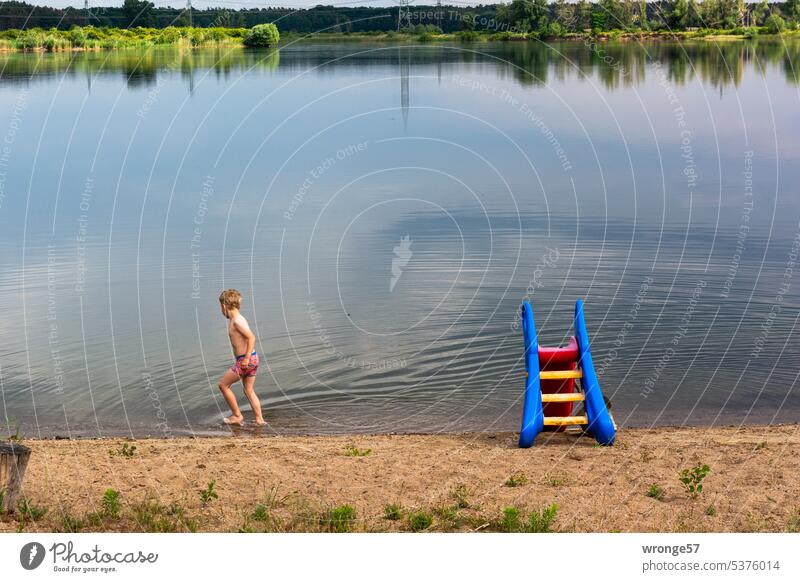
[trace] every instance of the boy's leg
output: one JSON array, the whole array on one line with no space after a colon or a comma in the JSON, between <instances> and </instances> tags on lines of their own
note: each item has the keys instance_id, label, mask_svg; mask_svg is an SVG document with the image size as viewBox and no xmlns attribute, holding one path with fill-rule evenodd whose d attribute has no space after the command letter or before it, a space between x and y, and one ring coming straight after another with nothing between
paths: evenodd
<instances>
[{"instance_id":1,"label":"boy's leg","mask_svg":"<svg viewBox=\"0 0 800 582\"><path fill-rule=\"evenodd\" d=\"M229 417L224 419L224 422L228 424L241 424L243 420L243 416L236 400L235 395L231 389L231 385L240 380L240 377L229 369L219 381L218 386L233 414Z\"/></svg>"},{"instance_id":2,"label":"boy's leg","mask_svg":"<svg viewBox=\"0 0 800 582\"><path fill-rule=\"evenodd\" d=\"M248 376L241 379L244 387L244 392L250 404L255 416L255 423L261 425L265 425L266 423L263 419L259 397L254 393L254 387L256 376Z\"/></svg>"}]
</instances>

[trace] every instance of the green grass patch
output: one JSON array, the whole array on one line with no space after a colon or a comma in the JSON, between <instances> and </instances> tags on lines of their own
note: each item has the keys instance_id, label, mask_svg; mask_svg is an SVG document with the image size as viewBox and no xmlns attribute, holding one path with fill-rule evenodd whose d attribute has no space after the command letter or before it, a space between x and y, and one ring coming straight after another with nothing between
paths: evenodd
<instances>
[{"instance_id":1,"label":"green grass patch","mask_svg":"<svg viewBox=\"0 0 800 582\"><path fill-rule=\"evenodd\" d=\"M384 519L392 521L397 521L402 519L403 514L401 506L398 504L389 504L384 507Z\"/></svg>"},{"instance_id":2,"label":"green grass patch","mask_svg":"<svg viewBox=\"0 0 800 582\"><path fill-rule=\"evenodd\" d=\"M351 506L347 504L335 507L323 512L319 519L319 525L325 531L337 533L343 533L351 531L356 518L356 510Z\"/></svg>"},{"instance_id":3,"label":"green grass patch","mask_svg":"<svg viewBox=\"0 0 800 582\"><path fill-rule=\"evenodd\" d=\"M362 450L358 448L353 444L350 444L344 449L343 454L344 456L361 457L365 457L371 455L372 449L370 448Z\"/></svg>"},{"instance_id":4,"label":"green grass patch","mask_svg":"<svg viewBox=\"0 0 800 582\"><path fill-rule=\"evenodd\" d=\"M413 532L418 532L426 530L430 528L433 522L433 519L430 513L423 511L413 512L408 514L407 522L409 530Z\"/></svg>"}]
</instances>

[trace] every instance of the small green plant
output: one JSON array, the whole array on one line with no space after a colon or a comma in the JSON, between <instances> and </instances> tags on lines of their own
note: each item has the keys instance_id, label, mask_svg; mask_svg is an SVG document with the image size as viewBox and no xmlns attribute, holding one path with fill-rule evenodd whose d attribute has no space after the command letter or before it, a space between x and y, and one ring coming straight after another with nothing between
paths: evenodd
<instances>
[{"instance_id":1,"label":"small green plant","mask_svg":"<svg viewBox=\"0 0 800 582\"><path fill-rule=\"evenodd\" d=\"M129 445L128 443L124 443L118 450L109 449L109 454L111 457L120 456L126 458L130 458L134 457L137 449L136 445Z\"/></svg>"},{"instance_id":2,"label":"small green plant","mask_svg":"<svg viewBox=\"0 0 800 582\"><path fill-rule=\"evenodd\" d=\"M690 469L684 469L680 471L679 476L680 481L691 498L694 499L702 492L703 488L702 482L710 472L710 468L707 464L700 466L695 466Z\"/></svg>"},{"instance_id":3,"label":"small green plant","mask_svg":"<svg viewBox=\"0 0 800 582\"><path fill-rule=\"evenodd\" d=\"M716 509L714 505L713 504L708 506L705 510L705 515L710 516L712 517L716 515Z\"/></svg>"},{"instance_id":4,"label":"small green plant","mask_svg":"<svg viewBox=\"0 0 800 582\"><path fill-rule=\"evenodd\" d=\"M504 532L512 533L521 531L521 524L519 515L519 511L516 507L510 506L503 509L503 515L498 524L497 529Z\"/></svg>"},{"instance_id":5,"label":"small green plant","mask_svg":"<svg viewBox=\"0 0 800 582\"><path fill-rule=\"evenodd\" d=\"M265 504L257 504L250 516L254 521L264 522L268 521L270 516L269 509Z\"/></svg>"},{"instance_id":6,"label":"small green plant","mask_svg":"<svg viewBox=\"0 0 800 582\"><path fill-rule=\"evenodd\" d=\"M469 508L470 504L468 499L470 492L467 486L463 484L458 484L450 493L450 497L455 501L455 505L456 509L460 509Z\"/></svg>"},{"instance_id":7,"label":"small green plant","mask_svg":"<svg viewBox=\"0 0 800 582\"><path fill-rule=\"evenodd\" d=\"M118 518L120 514L120 509L119 492L112 488L110 488L105 491L101 501L101 512L102 516L112 518Z\"/></svg>"},{"instance_id":8,"label":"small green plant","mask_svg":"<svg viewBox=\"0 0 800 582\"><path fill-rule=\"evenodd\" d=\"M358 448L353 444L349 444L345 449L343 453L346 456L360 457L364 457L370 455L373 450L370 448L362 450Z\"/></svg>"},{"instance_id":9,"label":"small green plant","mask_svg":"<svg viewBox=\"0 0 800 582\"><path fill-rule=\"evenodd\" d=\"M413 532L417 532L426 530L431 527L433 520L431 515L423 510L418 512L413 512L408 515L408 527Z\"/></svg>"},{"instance_id":10,"label":"small green plant","mask_svg":"<svg viewBox=\"0 0 800 582\"><path fill-rule=\"evenodd\" d=\"M209 503L213 500L218 498L218 494L215 488L216 480L212 479L207 485L205 489L199 491L201 501L205 505Z\"/></svg>"},{"instance_id":11,"label":"small green plant","mask_svg":"<svg viewBox=\"0 0 800 582\"><path fill-rule=\"evenodd\" d=\"M384 511L384 519L395 521L402 519L402 507L398 504L390 504L385 506Z\"/></svg>"},{"instance_id":12,"label":"small green plant","mask_svg":"<svg viewBox=\"0 0 800 582\"><path fill-rule=\"evenodd\" d=\"M24 521L28 521L29 520L35 522L43 518L47 512L47 508L41 507L34 504L24 497L18 501L18 508Z\"/></svg>"},{"instance_id":13,"label":"small green plant","mask_svg":"<svg viewBox=\"0 0 800 582\"><path fill-rule=\"evenodd\" d=\"M755 449L758 450L764 449L766 446L766 442L764 441L757 443Z\"/></svg>"},{"instance_id":14,"label":"small green plant","mask_svg":"<svg viewBox=\"0 0 800 582\"><path fill-rule=\"evenodd\" d=\"M344 533L350 531L356 518L356 513L353 507L347 504L335 507L328 510L321 515L319 522L323 530L336 533Z\"/></svg>"},{"instance_id":15,"label":"small green plant","mask_svg":"<svg viewBox=\"0 0 800 582\"><path fill-rule=\"evenodd\" d=\"M647 497L655 499L662 502L665 496L665 492L663 488L656 484L652 484L646 493Z\"/></svg>"},{"instance_id":16,"label":"small green plant","mask_svg":"<svg viewBox=\"0 0 800 582\"><path fill-rule=\"evenodd\" d=\"M551 527L557 513L558 505L554 503L538 511L534 511L530 514L526 529L525 528L526 533L548 533L552 531Z\"/></svg>"},{"instance_id":17,"label":"small green plant","mask_svg":"<svg viewBox=\"0 0 800 582\"><path fill-rule=\"evenodd\" d=\"M508 487L516 487L524 485L527 483L527 478L525 474L521 472L510 475L511 476L505 481L504 485Z\"/></svg>"},{"instance_id":18,"label":"small green plant","mask_svg":"<svg viewBox=\"0 0 800 582\"><path fill-rule=\"evenodd\" d=\"M15 432L11 434L7 439L13 442L22 442L23 439L20 426L16 424L15 431Z\"/></svg>"}]
</instances>

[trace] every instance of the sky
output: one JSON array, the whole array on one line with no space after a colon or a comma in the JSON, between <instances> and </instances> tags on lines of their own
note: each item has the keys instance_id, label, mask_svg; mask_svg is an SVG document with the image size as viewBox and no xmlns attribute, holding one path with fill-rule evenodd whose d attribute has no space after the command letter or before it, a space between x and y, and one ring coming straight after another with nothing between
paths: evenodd
<instances>
[{"instance_id":1,"label":"sky","mask_svg":"<svg viewBox=\"0 0 800 582\"><path fill-rule=\"evenodd\" d=\"M271 6L292 7L301 8L314 6L320 4L339 6L397 6L398 0L283 0L273 1L239 0L192 0L192 5L196 8L223 7L235 10L247 8L261 8ZM24 0L31 4L63 8L68 6L83 7L83 0ZM90 6L122 6L122 0L89 0ZM186 1L178 0L152 0L157 7L176 6L184 6ZM457 0L443 0L444 5L470 5L482 3ZM411 4L418 4L431 5L435 4L435 0L412 0ZM0 1L0 11L2 11L2 1ZM489 0L483 3L491 3Z\"/></svg>"}]
</instances>

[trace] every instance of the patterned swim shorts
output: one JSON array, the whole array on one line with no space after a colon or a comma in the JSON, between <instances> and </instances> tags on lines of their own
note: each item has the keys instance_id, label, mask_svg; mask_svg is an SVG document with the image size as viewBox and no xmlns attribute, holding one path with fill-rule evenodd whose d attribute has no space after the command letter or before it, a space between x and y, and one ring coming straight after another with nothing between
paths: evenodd
<instances>
[{"instance_id":1,"label":"patterned swim shorts","mask_svg":"<svg viewBox=\"0 0 800 582\"><path fill-rule=\"evenodd\" d=\"M231 366L230 370L242 378L252 376L256 376L259 365L259 358L255 350L251 355L249 361L249 365L246 369L241 366L244 356L244 355L236 356L236 360L233 366Z\"/></svg>"}]
</instances>

